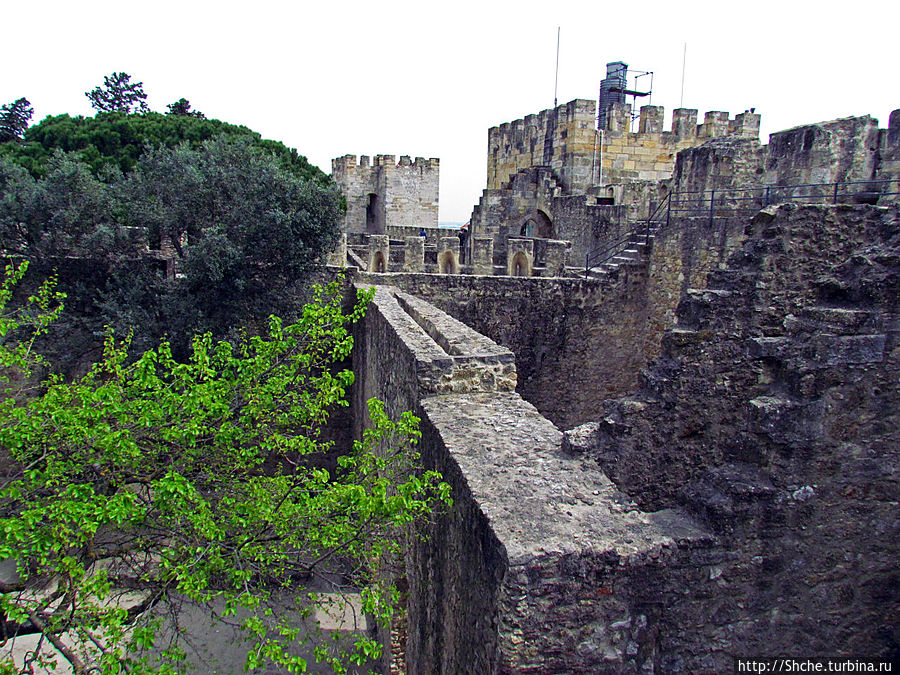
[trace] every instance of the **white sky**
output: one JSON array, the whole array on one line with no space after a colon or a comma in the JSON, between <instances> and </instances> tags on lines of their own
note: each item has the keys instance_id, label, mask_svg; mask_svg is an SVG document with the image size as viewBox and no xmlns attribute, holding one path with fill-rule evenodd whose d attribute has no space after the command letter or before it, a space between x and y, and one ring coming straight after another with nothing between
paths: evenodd
<instances>
[{"instance_id":1,"label":"white sky","mask_svg":"<svg viewBox=\"0 0 900 675\"><path fill-rule=\"evenodd\" d=\"M317 0L313 2L91 1L8 1L3 5L3 65L0 74L0 104L25 96L35 107L35 122L50 114L94 114L84 94L114 71L125 71L143 83L151 108L164 113L166 105L183 96L207 116L241 124L295 148L328 173L331 159L347 153L441 157L440 220L466 221L485 184L487 128L552 107L557 26L561 26L558 101L596 97L608 61L623 60L635 69L655 71L652 103L665 106L668 129L673 108L679 107L683 47L688 43L683 107L726 111L732 115L754 106L762 116L762 136L795 125L870 113L886 128L890 111L900 107L900 1L851 2L780 0L692 2L646 0L642 2L493 1L413 2Z\"/></svg>"}]
</instances>

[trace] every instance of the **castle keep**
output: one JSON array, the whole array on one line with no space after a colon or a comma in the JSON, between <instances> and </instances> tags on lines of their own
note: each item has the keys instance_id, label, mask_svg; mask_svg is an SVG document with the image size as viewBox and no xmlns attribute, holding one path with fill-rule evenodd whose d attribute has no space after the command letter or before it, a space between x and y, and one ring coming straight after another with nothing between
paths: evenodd
<instances>
[{"instance_id":1,"label":"castle keep","mask_svg":"<svg viewBox=\"0 0 900 675\"><path fill-rule=\"evenodd\" d=\"M392 659L409 673L570 673L732 672L735 656L841 656L895 658L900 652L898 561L900 480L900 109L892 113L886 129L867 116L807 125L772 134L767 145L759 144L759 114L675 111L671 129L663 131L663 108L644 105L634 132L629 107L613 100L597 129L595 102L578 100L490 129L486 188L473 212L469 236L458 237L411 219L368 235L358 207L340 263L351 268L354 284L379 288L357 336L353 408L357 434L365 425L364 400L379 395L393 414L412 408L422 419L421 460L453 485L454 506L410 545L403 575L408 588L408 621L394 632Z\"/></svg>"},{"instance_id":2,"label":"castle keep","mask_svg":"<svg viewBox=\"0 0 900 675\"><path fill-rule=\"evenodd\" d=\"M439 159L417 157L412 162L409 156L401 156L398 163L393 155L376 155L370 166L370 158L365 155L361 156L358 163L355 155L346 155L332 160L332 176L341 188L347 200L347 210L344 223L345 231L351 233L384 234L389 227L437 228L438 222Z\"/></svg>"}]
</instances>

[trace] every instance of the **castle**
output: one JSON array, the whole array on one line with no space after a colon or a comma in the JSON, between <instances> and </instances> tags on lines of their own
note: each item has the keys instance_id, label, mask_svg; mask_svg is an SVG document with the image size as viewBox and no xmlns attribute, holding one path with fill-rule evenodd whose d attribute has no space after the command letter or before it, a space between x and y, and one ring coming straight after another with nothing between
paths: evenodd
<instances>
[{"instance_id":1,"label":"castle","mask_svg":"<svg viewBox=\"0 0 900 675\"><path fill-rule=\"evenodd\" d=\"M421 459L453 485L454 507L427 527L428 539L412 541L405 566L408 620L394 629L392 673L573 673L732 672L735 656L861 656L896 659L900 651L898 578L900 406L900 110L893 111L886 129L870 117L848 118L776 132L761 146L755 110L735 115L676 110L671 130L662 130L663 108L645 105L632 133L630 108L615 100L599 114L595 101L577 100L489 130L486 188L473 212L468 237L435 228L437 160L335 160L334 175L349 200L346 241L332 261L350 268L353 284L379 288L355 340L353 411L356 434L365 426L365 399L379 395L392 413L413 409L422 419Z\"/></svg>"}]
</instances>

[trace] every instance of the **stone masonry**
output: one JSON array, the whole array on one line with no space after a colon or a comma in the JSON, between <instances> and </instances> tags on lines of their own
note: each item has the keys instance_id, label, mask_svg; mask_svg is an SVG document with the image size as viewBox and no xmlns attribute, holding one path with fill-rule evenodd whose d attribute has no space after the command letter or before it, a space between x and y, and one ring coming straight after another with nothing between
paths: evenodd
<instances>
[{"instance_id":1,"label":"stone masonry","mask_svg":"<svg viewBox=\"0 0 900 675\"><path fill-rule=\"evenodd\" d=\"M733 668L733 655L888 656L898 649L896 561L898 481L898 305L900 286L900 215L896 208L863 206L795 207L771 208L756 217L724 265L702 267L681 292L673 326L665 330L660 349L630 396L603 401L594 421L562 433L512 390L518 386L512 354L431 306L397 290L380 289L361 329L355 361L358 381L354 407L373 394L386 398L392 411L414 408L423 420L421 450L424 467L440 470L453 487L454 507L427 526L428 539L414 542L407 563L409 614L406 666L409 673L546 673L724 672Z\"/></svg>"},{"instance_id":2,"label":"stone masonry","mask_svg":"<svg viewBox=\"0 0 900 675\"><path fill-rule=\"evenodd\" d=\"M575 102L491 130L488 184L465 239L429 230L423 239L405 227L349 236L355 284L380 287L356 338L353 432L363 431L367 396L383 397L393 415L411 408L422 418L422 466L439 470L453 487L454 505L411 538L402 581L408 590L402 661L408 673L731 673L735 656L831 656L897 658L900 653L899 537L900 321L900 111L893 112L886 130L868 116L790 128L758 143L758 114L708 113L699 125L694 110L677 110L671 131L662 131L662 108L645 107L636 133L625 105L612 104L602 133L586 123L587 102ZM625 247L611 260L574 278L572 264L590 248L609 244ZM635 229L656 207L677 199L701 205Z\"/></svg>"},{"instance_id":3,"label":"stone masonry","mask_svg":"<svg viewBox=\"0 0 900 675\"><path fill-rule=\"evenodd\" d=\"M376 155L371 165L368 156L361 156L358 163L355 155L347 155L332 160L332 176L340 187L347 201L344 231L350 233L385 234L388 227L438 228L438 210L439 160L435 158L428 159L417 157L412 162L409 156L401 156L398 163L393 155Z\"/></svg>"}]
</instances>

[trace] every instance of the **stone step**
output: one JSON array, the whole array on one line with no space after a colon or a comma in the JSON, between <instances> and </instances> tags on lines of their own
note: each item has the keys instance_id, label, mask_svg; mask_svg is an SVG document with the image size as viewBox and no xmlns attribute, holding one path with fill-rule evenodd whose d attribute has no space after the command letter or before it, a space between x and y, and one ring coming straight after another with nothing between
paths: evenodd
<instances>
[{"instance_id":1,"label":"stone step","mask_svg":"<svg viewBox=\"0 0 900 675\"><path fill-rule=\"evenodd\" d=\"M869 310L853 309L816 306L805 309L801 314L799 320L808 328L840 335L846 335L881 332L883 328L883 318L880 312Z\"/></svg>"}]
</instances>

